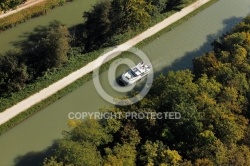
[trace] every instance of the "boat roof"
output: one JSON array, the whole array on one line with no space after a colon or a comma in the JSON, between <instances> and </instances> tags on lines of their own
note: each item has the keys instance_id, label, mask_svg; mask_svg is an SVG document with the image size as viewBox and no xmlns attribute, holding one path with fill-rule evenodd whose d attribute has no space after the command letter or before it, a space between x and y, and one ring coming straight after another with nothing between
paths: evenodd
<instances>
[{"instance_id":1,"label":"boat roof","mask_svg":"<svg viewBox=\"0 0 250 166\"><path fill-rule=\"evenodd\" d=\"M147 65L146 65L142 62L132 68L130 68L127 72L122 75L122 78L127 81L133 80L137 78L139 77L137 76L141 76L144 72L145 74L147 70L149 70L150 67Z\"/></svg>"},{"instance_id":2,"label":"boat roof","mask_svg":"<svg viewBox=\"0 0 250 166\"><path fill-rule=\"evenodd\" d=\"M135 66L136 67L132 68L133 73L137 76L144 72L145 71L142 71L139 67Z\"/></svg>"}]
</instances>

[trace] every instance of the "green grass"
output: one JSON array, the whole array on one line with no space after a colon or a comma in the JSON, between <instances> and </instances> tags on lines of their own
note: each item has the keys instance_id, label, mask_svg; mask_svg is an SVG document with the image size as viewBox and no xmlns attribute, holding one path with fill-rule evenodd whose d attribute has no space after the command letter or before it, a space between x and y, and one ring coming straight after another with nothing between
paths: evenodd
<instances>
[{"instance_id":1,"label":"green grass","mask_svg":"<svg viewBox=\"0 0 250 166\"><path fill-rule=\"evenodd\" d=\"M40 90L44 88L66 76L72 72L84 66L98 57L102 53L104 49L100 49L100 50L93 52L83 56L76 56L70 60L70 62L60 70L49 73L47 77L38 79L35 83L27 87L22 91L13 94L11 98L5 99L0 99L0 111L4 111L7 108L22 100ZM92 75L93 74L89 73L63 89L39 103L33 106L24 112L11 119L11 120L0 126L0 135L37 112L69 93L76 89L86 82L92 79ZM163 34L169 31L178 25L179 25L214 3L219 0L211 0L211 1L184 17L178 21L167 27L162 30L154 35L136 45L139 48L144 46L151 42ZM134 32L129 32L120 37L119 42L125 41L131 38L146 29L138 30ZM117 57L102 66L100 72L105 71L113 61L117 59ZM151 26L166 18L162 16L158 16L150 25ZM128 56L124 52L119 58ZM164 15L167 16L174 14L172 12Z\"/></svg>"}]
</instances>

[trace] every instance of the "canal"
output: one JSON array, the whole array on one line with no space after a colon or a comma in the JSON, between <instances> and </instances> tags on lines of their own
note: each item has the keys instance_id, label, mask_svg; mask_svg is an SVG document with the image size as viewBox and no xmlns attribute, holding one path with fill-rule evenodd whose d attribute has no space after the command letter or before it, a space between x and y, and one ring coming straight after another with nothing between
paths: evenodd
<instances>
[{"instance_id":1,"label":"canal","mask_svg":"<svg viewBox=\"0 0 250 166\"><path fill-rule=\"evenodd\" d=\"M21 43L25 41L33 34L42 33L43 29L54 23L58 22L62 24L67 25L67 27L70 27L78 24L82 22L83 22L83 13L84 11L88 11L97 1L98 0L75 0L64 5L56 8L51 11L46 15L35 18L32 19L8 30L0 33L0 53L3 52L19 47Z\"/></svg>"},{"instance_id":2,"label":"canal","mask_svg":"<svg viewBox=\"0 0 250 166\"><path fill-rule=\"evenodd\" d=\"M111 105L100 97L96 91L92 79L71 93L52 104L31 117L7 132L0 137L0 165L6 166L11 165L25 166L30 165L37 165L50 149L54 142L62 137L62 131L67 130L68 112L90 112L97 111L102 107ZM250 0L221 0L211 6L170 31L162 35L142 48L151 61L154 68L155 73L165 73L170 70L176 70L190 68L192 67L192 59L212 49L210 43L221 34L226 32L239 22L250 12ZM107 72L103 72L100 77L104 88L113 95L116 95L108 84L107 78L108 76ZM19 41L19 37L11 39L14 41ZM27 28L30 26L28 22L21 25L24 26L27 24ZM37 23L34 18L34 24ZM0 34L1 40L2 40L2 34Z\"/></svg>"}]
</instances>

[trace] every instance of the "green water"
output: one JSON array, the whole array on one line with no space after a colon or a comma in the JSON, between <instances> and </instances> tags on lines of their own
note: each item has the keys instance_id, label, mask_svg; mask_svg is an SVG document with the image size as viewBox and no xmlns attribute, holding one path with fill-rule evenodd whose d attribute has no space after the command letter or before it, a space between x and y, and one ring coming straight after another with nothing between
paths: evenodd
<instances>
[{"instance_id":1,"label":"green water","mask_svg":"<svg viewBox=\"0 0 250 166\"><path fill-rule=\"evenodd\" d=\"M102 99L96 91L92 81L89 81L74 91L23 122L0 137L0 165L6 166L11 165L25 166L30 165L37 165L50 146L58 139L62 138L61 132L67 129L66 123L68 118L68 113L73 111L76 112L81 112L85 111L90 112L97 111L101 107L111 105ZM212 40L218 37L218 35L229 30L244 17L250 12L250 0L221 0L192 18L161 36L145 46L142 49L148 56L152 63L156 74L170 70L175 70L189 68L191 67L192 58L196 57L207 51L211 50L210 44ZM108 75L105 71L100 77L104 89L115 96L120 94L113 92L107 82ZM119 72L124 70L125 65L119 69ZM131 59L135 59L133 56Z\"/></svg>"},{"instance_id":2,"label":"green water","mask_svg":"<svg viewBox=\"0 0 250 166\"><path fill-rule=\"evenodd\" d=\"M69 27L73 26L82 22L83 22L83 13L84 11L88 11L97 1L98 0L76 0L73 2L67 3L66 5L59 7L58 7L51 11L47 15L32 19L24 23L20 24L15 27L8 30L0 33L0 52L4 52L10 49L18 48L20 44L22 41L26 41L29 37L32 34L37 33L35 34L42 32L44 28L56 22L59 22L68 26Z\"/></svg>"}]
</instances>

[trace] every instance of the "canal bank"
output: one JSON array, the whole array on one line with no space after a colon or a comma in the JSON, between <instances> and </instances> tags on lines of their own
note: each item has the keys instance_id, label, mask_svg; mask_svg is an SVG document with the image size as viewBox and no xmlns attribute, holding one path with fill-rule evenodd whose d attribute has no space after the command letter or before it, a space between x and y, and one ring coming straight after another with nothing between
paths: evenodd
<instances>
[{"instance_id":1,"label":"canal bank","mask_svg":"<svg viewBox=\"0 0 250 166\"><path fill-rule=\"evenodd\" d=\"M86 65L93 60L94 60L100 55L102 50L98 50L98 51L90 55L87 59L89 60L84 59L84 57L78 61L78 65L72 63L73 68L68 65L62 70L55 72L53 76L49 78L36 83L39 84L32 87L38 87L35 92L31 86L31 88L26 88L19 93L15 93L11 96L11 100L0 100L3 104L0 106L1 110L8 108L13 105L39 91L48 86L67 75L67 73L69 74L72 72L80 74L79 73L74 71L81 67ZM130 46L134 44L132 43L134 42L142 44L145 42L139 42L152 34L165 27L165 26L171 24L161 32L163 33L170 30L174 27L196 14L200 11L209 6L217 0L212 0L207 3L207 0L199 0L188 7L170 17L170 18L165 20L155 26L150 28L141 35L136 36L135 38L125 43ZM36 112L41 109L67 94L68 92L73 90L87 80L91 79L91 76L87 75L86 77L82 78L75 83L72 84L68 87L62 90L51 97L44 100L27 111L24 112L13 118L9 121L0 127L0 135L5 131L17 124ZM196 7L197 9L179 20L178 19L178 16L184 15L189 11L193 11ZM25 101L20 103L22 108L31 104L25 100ZM5 116L5 112L0 114L1 119L8 119L8 116ZM37 101L42 100L34 95L32 96ZM15 116L18 112L12 111L11 116ZM41 95L44 99L48 95L44 92L46 94L46 95ZM69 79L67 80L73 82L75 79ZM178 21L172 24L171 23L176 20ZM146 41L148 42L154 39L151 39ZM22 109L18 109L19 113ZM133 34L139 33L138 31ZM203 7L198 8L201 5ZM168 15L172 15L169 12ZM158 36L159 34L152 36ZM9 101L4 103L3 101ZM16 104L14 107L18 107ZM63 75L59 72L64 73ZM42 90L39 94L43 92L43 91ZM202 4L206 3L204 6ZM62 80L58 82L63 82ZM160 21L161 20L156 21L156 22Z\"/></svg>"},{"instance_id":2,"label":"canal bank","mask_svg":"<svg viewBox=\"0 0 250 166\"><path fill-rule=\"evenodd\" d=\"M140 34L113 49L113 50L106 53L100 57L99 57L82 68L74 72L37 93L9 108L3 112L0 113L0 125L3 124L17 115L28 109L34 105L45 99L74 82L95 69L97 67L102 65L103 59L108 59L109 57L117 52L120 52L125 51L139 43L149 37L152 36L166 27L177 21L197 9L201 6L208 2L210 0L199 0L194 3L169 17L161 22L152 27ZM115 55L118 56L119 54ZM99 65L94 65L97 64Z\"/></svg>"},{"instance_id":3,"label":"canal bank","mask_svg":"<svg viewBox=\"0 0 250 166\"><path fill-rule=\"evenodd\" d=\"M153 62L154 67L157 72L165 72L171 69L176 69L190 68L192 58L198 56L211 49L210 42L220 34L227 31L249 13L249 1L234 2L233 0L222 0L180 25L173 29L169 32L160 36L152 42L141 48L149 57ZM91 80L78 89L43 110L9 131L0 137L1 155L1 161L0 165L24 165L25 162L30 163L41 156L46 148L51 146L55 140L61 138L61 131L67 129L66 124L68 113L72 111L97 111L98 108L109 105L98 96ZM105 72L100 76L104 82L107 77L107 72ZM222 7L226 11L221 11Z\"/></svg>"}]
</instances>

